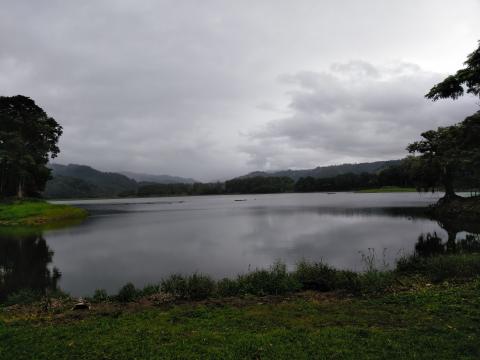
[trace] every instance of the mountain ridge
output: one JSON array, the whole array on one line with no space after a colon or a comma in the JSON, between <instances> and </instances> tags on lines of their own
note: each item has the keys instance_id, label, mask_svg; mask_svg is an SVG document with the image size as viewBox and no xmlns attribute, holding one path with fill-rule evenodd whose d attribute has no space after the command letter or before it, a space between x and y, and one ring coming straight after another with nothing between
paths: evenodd
<instances>
[{"instance_id":1,"label":"mountain ridge","mask_svg":"<svg viewBox=\"0 0 480 360\"><path fill-rule=\"evenodd\" d=\"M187 178L183 177L164 174L157 175L144 173L139 173L127 171L120 171L118 173L126 176L138 182L150 182L162 184L183 183L187 184L191 184L199 182L192 178Z\"/></svg>"},{"instance_id":2,"label":"mountain ridge","mask_svg":"<svg viewBox=\"0 0 480 360\"><path fill-rule=\"evenodd\" d=\"M246 178L258 176L277 177L288 177L295 181L301 178L310 176L316 178L324 178L333 177L347 173L360 174L365 172L368 173L376 173L387 167L400 164L401 160L386 160L382 161L357 163L346 163L337 165L321 166L311 169L290 170L291 169L268 172L264 171L256 171L236 178Z\"/></svg>"}]
</instances>

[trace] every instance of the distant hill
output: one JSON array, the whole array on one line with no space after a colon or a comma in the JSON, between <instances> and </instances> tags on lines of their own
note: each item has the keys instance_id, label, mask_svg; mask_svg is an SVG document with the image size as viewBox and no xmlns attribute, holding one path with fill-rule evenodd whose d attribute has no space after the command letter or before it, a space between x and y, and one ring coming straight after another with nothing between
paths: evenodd
<instances>
[{"instance_id":1,"label":"distant hill","mask_svg":"<svg viewBox=\"0 0 480 360\"><path fill-rule=\"evenodd\" d=\"M310 176L316 178L329 178L348 173L358 174L365 173L376 173L387 167L397 165L402 161L400 160L390 160L386 161L380 161L363 163L349 164L333 165L331 166L317 167L313 169L295 170L284 170L272 172L263 172L259 171L250 173L239 178L255 177L259 176L282 177L288 177L296 181L301 178Z\"/></svg>"},{"instance_id":2,"label":"distant hill","mask_svg":"<svg viewBox=\"0 0 480 360\"><path fill-rule=\"evenodd\" d=\"M120 173L100 171L88 166L73 164L66 165L51 164L49 166L52 170L53 179L48 181L43 196L47 198L84 198L130 196L136 196L139 189L145 186L159 184L189 184L194 187L195 179L164 175L155 175L127 172ZM272 172L255 172L242 176L237 179L261 176L276 177L287 177L295 181L303 177L328 178L348 173L358 174L365 173L377 173L390 166L398 165L401 160L391 160L366 163L335 165L302 170L287 170ZM220 193L216 188L215 193ZM194 191L191 193L199 193Z\"/></svg>"},{"instance_id":3,"label":"distant hill","mask_svg":"<svg viewBox=\"0 0 480 360\"><path fill-rule=\"evenodd\" d=\"M52 170L53 179L47 182L46 188L43 195L48 198L64 198L87 197L102 197L117 196L122 193L136 191L138 185L136 181L118 173L108 172L102 172L88 166L73 164L66 165L54 164L48 165Z\"/></svg>"},{"instance_id":4,"label":"distant hill","mask_svg":"<svg viewBox=\"0 0 480 360\"><path fill-rule=\"evenodd\" d=\"M157 183L162 184L180 184L178 183L191 184L195 183L199 181L197 181L191 178L187 178L175 176L167 175L156 175L139 173L123 171L121 174L126 176L139 182Z\"/></svg>"}]
</instances>

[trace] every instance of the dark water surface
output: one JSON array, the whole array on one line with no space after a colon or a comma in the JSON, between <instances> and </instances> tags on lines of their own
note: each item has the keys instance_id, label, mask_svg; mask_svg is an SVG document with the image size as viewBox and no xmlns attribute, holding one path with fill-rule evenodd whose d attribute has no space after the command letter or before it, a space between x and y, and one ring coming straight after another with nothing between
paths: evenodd
<instances>
[{"instance_id":1,"label":"dark water surface","mask_svg":"<svg viewBox=\"0 0 480 360\"><path fill-rule=\"evenodd\" d=\"M380 260L393 264L399 254L412 252L419 235L436 232L440 237L447 239L447 232L435 221L429 219L422 208L437 201L439 195L412 193L376 194L343 193L331 194L302 194L250 195L70 201L66 202L89 209L91 215L83 224L58 230L47 230L33 234L19 232L15 234L0 233L0 245L4 261L18 261L18 282L29 282L41 288L45 283L58 281L61 288L74 295L89 295L97 288L103 288L112 293L129 281L138 286L157 282L167 274L202 272L216 277L231 276L259 267L266 267L279 258L290 266L302 258L325 261L339 268L362 270L360 251L366 252L373 247ZM47 268L46 277L39 276L42 266ZM51 270L55 267L61 272L61 278Z\"/></svg>"}]
</instances>

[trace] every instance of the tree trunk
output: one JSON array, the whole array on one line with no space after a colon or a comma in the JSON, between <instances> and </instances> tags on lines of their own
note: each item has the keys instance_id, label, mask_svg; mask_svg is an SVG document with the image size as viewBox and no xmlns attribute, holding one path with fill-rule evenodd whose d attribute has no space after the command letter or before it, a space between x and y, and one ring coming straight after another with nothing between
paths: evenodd
<instances>
[{"instance_id":1,"label":"tree trunk","mask_svg":"<svg viewBox=\"0 0 480 360\"><path fill-rule=\"evenodd\" d=\"M22 180L20 180L18 186L17 196L20 200L21 199L23 198L23 193Z\"/></svg>"},{"instance_id":2,"label":"tree trunk","mask_svg":"<svg viewBox=\"0 0 480 360\"><path fill-rule=\"evenodd\" d=\"M453 182L453 178L451 169L447 166L445 166L443 170L444 172L443 178L443 182L445 190L445 196L443 196L447 199L449 199L457 197L454 190Z\"/></svg>"}]
</instances>

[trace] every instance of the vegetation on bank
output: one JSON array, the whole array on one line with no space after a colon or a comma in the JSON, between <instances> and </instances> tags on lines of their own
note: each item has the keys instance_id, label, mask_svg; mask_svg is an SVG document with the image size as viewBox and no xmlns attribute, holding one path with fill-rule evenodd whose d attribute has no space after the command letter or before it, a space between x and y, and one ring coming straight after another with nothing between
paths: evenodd
<instances>
[{"instance_id":1,"label":"vegetation on bank","mask_svg":"<svg viewBox=\"0 0 480 360\"><path fill-rule=\"evenodd\" d=\"M417 192L418 190L414 188L410 187L405 187L389 186L385 186L383 187L377 188L365 189L357 191L359 193L387 193L406 192Z\"/></svg>"},{"instance_id":2,"label":"vegetation on bank","mask_svg":"<svg viewBox=\"0 0 480 360\"><path fill-rule=\"evenodd\" d=\"M348 270L338 270L322 262L314 262L302 261L298 263L294 271L289 272L283 263L277 262L267 269L260 269L239 275L235 279L225 278L218 281L207 275L197 273L190 275L174 274L164 279L158 284L148 285L142 289L137 289L131 282L122 287L116 295L109 296L104 290L98 289L93 296L92 301L105 300L123 302L135 301L142 298L161 293L172 301L195 301L213 298L219 299L233 297L280 295L292 294L309 290L320 292L328 292L335 291L343 294L357 296L373 296L416 286L419 283L431 283L436 284L446 281L466 281L480 276L480 253L479 238L472 242L476 248L476 253L468 253L446 254L426 257L417 255L399 258L396 269L390 270L377 268L374 252L363 256L368 267L362 272L356 272Z\"/></svg>"},{"instance_id":3,"label":"vegetation on bank","mask_svg":"<svg viewBox=\"0 0 480 360\"><path fill-rule=\"evenodd\" d=\"M16 201L0 203L0 226L47 225L67 221L84 219L87 215L86 210L67 205L51 204L47 202L39 200L26 200L22 201L18 200Z\"/></svg>"},{"instance_id":4,"label":"vegetation on bank","mask_svg":"<svg viewBox=\"0 0 480 360\"><path fill-rule=\"evenodd\" d=\"M392 358L400 359L423 358L444 358L471 359L480 357L480 329L477 322L480 317L480 255L455 254L426 258L419 262L413 256L398 269L388 274L384 272L370 273L368 284L379 284L372 289L383 289L367 296L352 296L323 286L329 285L336 289L339 273L326 265L304 263L293 273L287 273L277 265L266 271L259 271L243 280L262 296L225 297L199 301L212 289L212 283L198 274L183 278L167 279L160 287L166 289L174 283L169 296L152 287L146 287L138 298L132 285L125 286L114 299L98 290L91 310L71 310L74 302L68 298L44 301L35 305L10 307L0 310L0 358L35 359L162 358L286 358L349 358L353 359ZM429 277L443 267L447 270L462 269L454 272L444 271L440 277ZM283 294L284 290L292 289L295 281L296 294ZM181 292L171 296L180 289L189 289L188 298ZM283 295L265 296L269 292ZM317 291L303 291L315 287Z\"/></svg>"},{"instance_id":5,"label":"vegetation on bank","mask_svg":"<svg viewBox=\"0 0 480 360\"><path fill-rule=\"evenodd\" d=\"M434 214L437 219L451 221L461 221L480 222L480 196L474 196L467 198L456 196L451 198L446 201L440 201L434 208Z\"/></svg>"}]
</instances>

